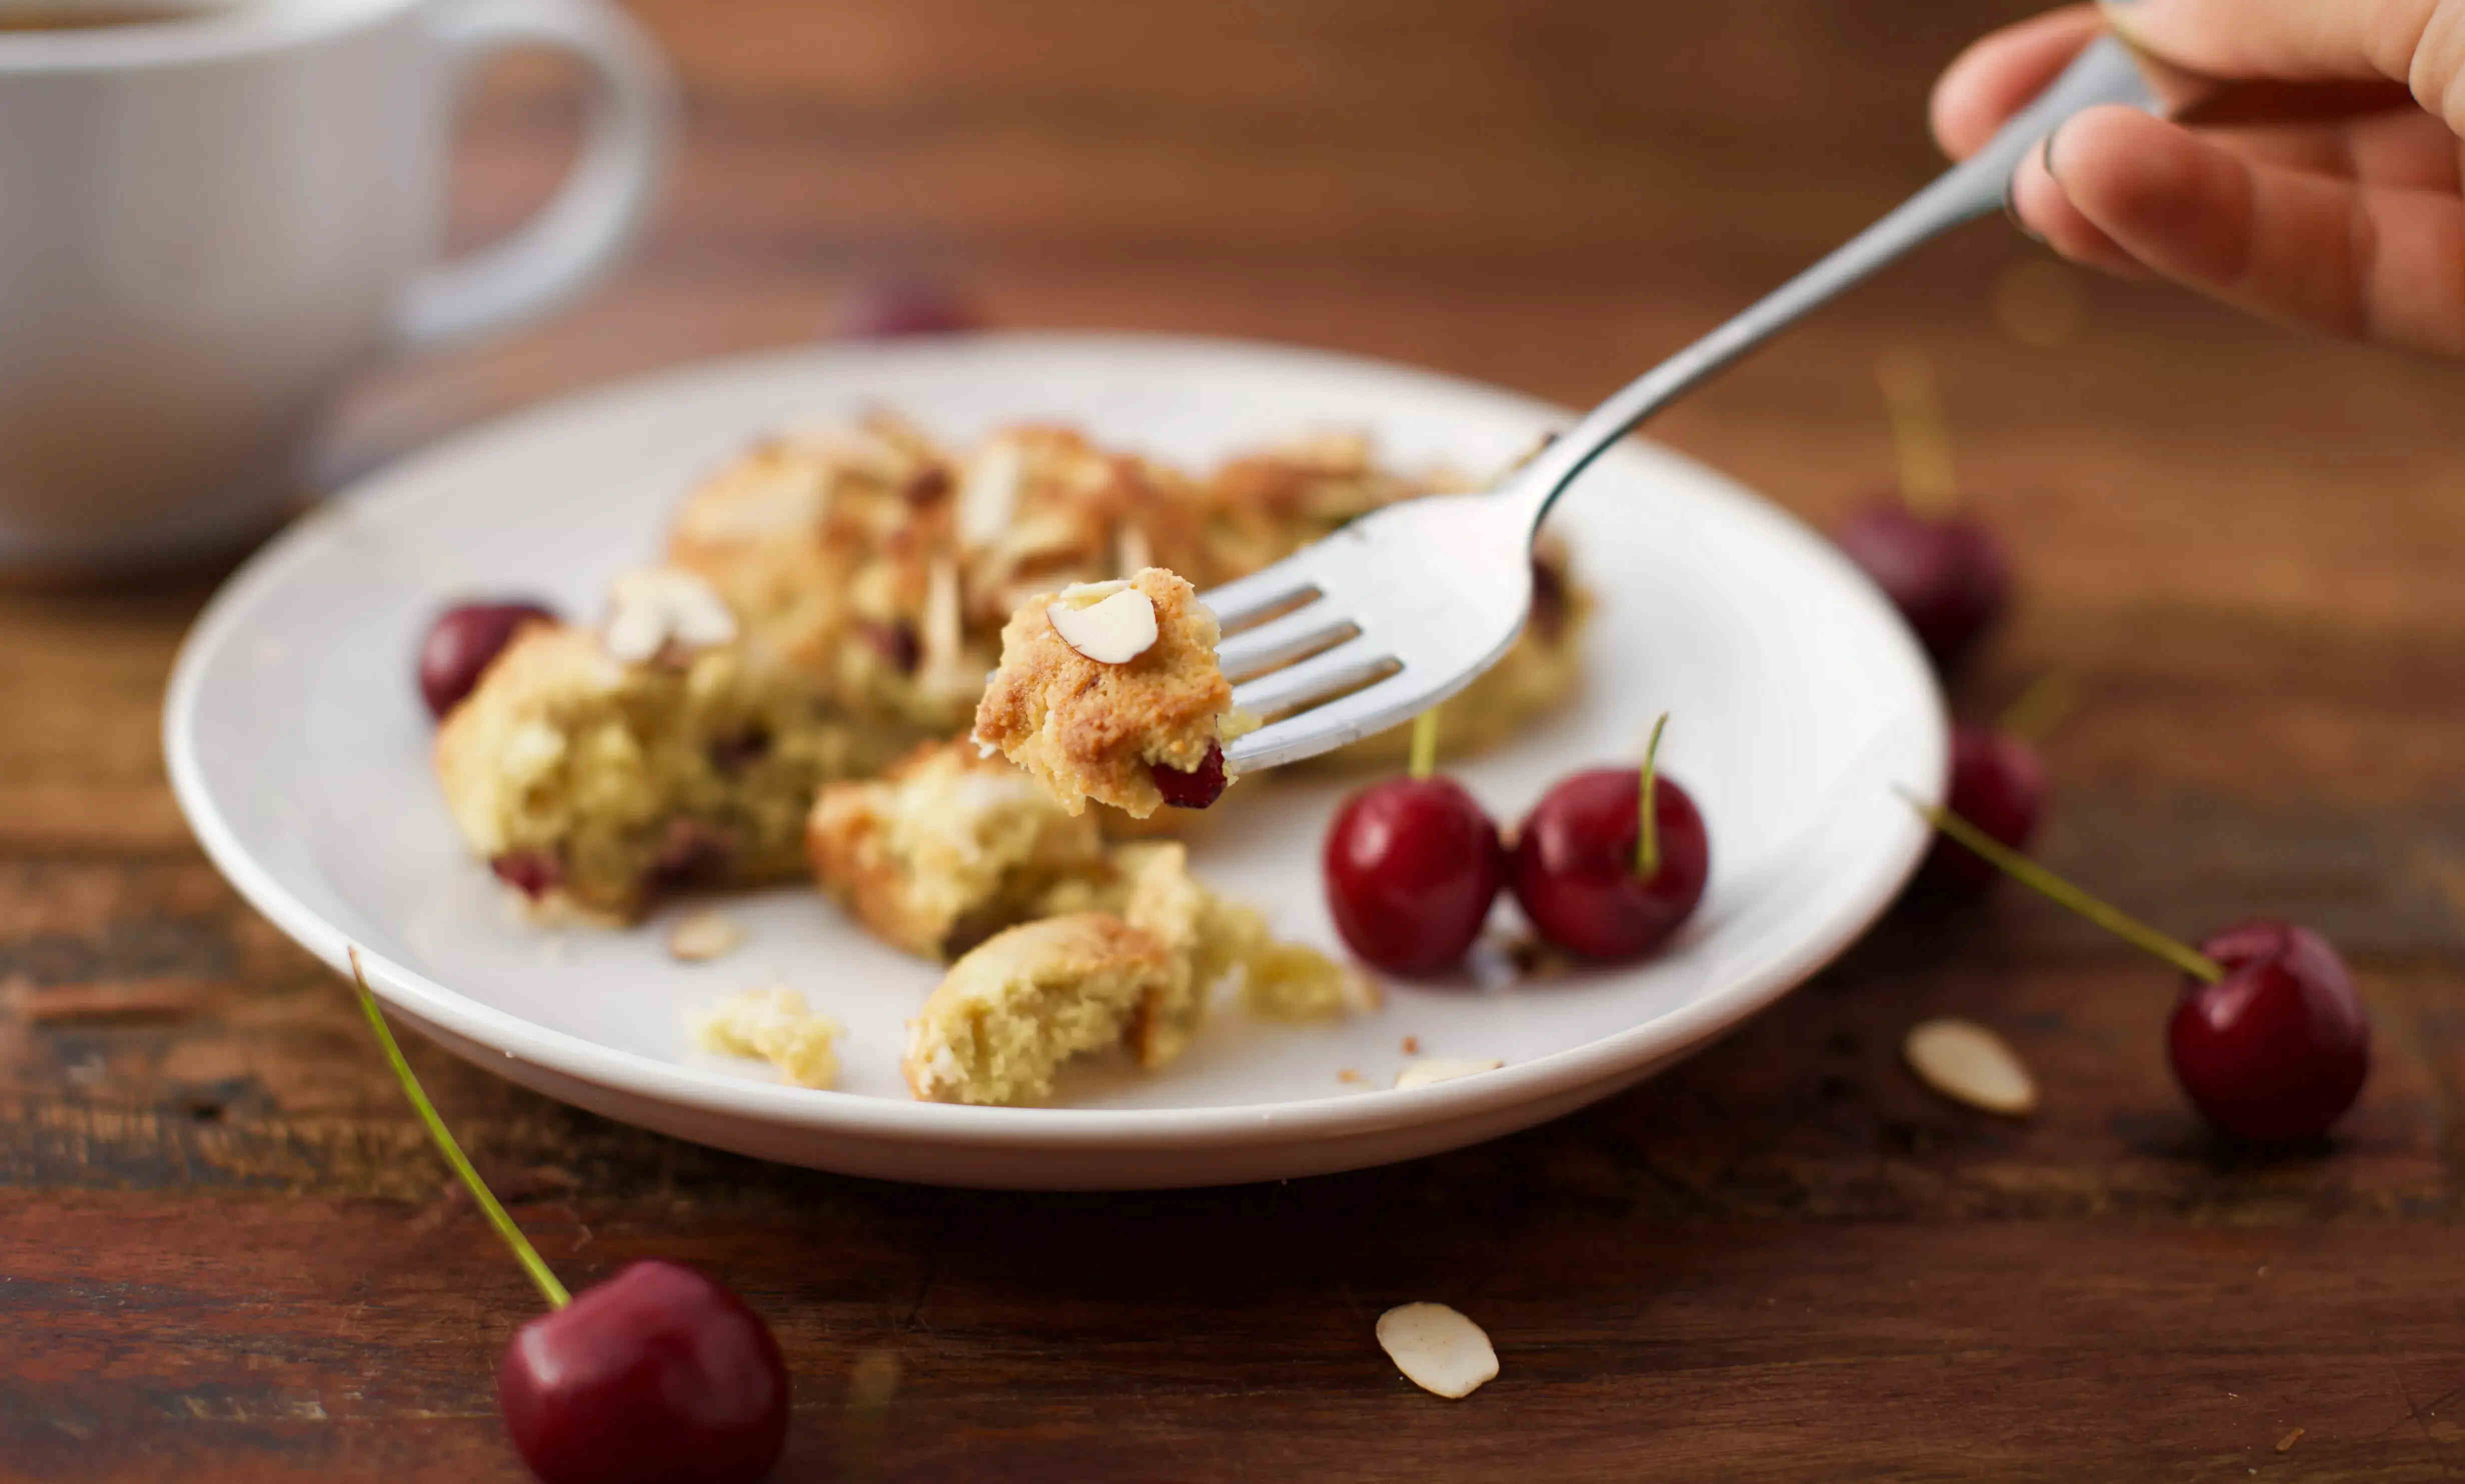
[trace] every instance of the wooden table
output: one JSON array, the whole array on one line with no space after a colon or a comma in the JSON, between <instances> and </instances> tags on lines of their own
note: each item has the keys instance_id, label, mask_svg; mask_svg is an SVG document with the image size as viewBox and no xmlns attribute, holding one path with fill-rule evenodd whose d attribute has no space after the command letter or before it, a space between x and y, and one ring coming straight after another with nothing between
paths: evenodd
<instances>
[{"instance_id":1,"label":"wooden table","mask_svg":"<svg viewBox=\"0 0 2465 1484\"><path fill-rule=\"evenodd\" d=\"M2162 1064L2169 974L2052 907L2010 892L1967 914L1891 919L1836 967L1710 1052L1631 1095L1520 1138L1401 1167L1272 1186L1145 1196L984 1195L877 1185L752 1163L573 1113L421 1049L414 1061L543 1248L577 1287L646 1253L707 1264L776 1323L799 1387L788 1477L879 1479L2435 1479L2465 1467L2458 1103L2465 1052L2465 374L2245 323L2167 292L2073 276L1992 224L1925 253L1667 416L1653 432L1821 521L1891 478L1873 361L1888 345L1921 347L1943 371L1965 482L2020 555L2026 604L1959 698L1982 713L2051 670L2077 677L2082 703L2047 744L2059 793L2042 853L2177 931L2281 911L2328 931L2353 962L2377 1020L2376 1065L2361 1104L2326 1147L2268 1160L2221 1150L2195 1123ZM1422 363L1582 403L1714 322L1924 178L1923 87L1962 37L2015 6L1269 0L1240 8L1103 0L653 0L641 7L690 79L689 147L646 251L586 308L518 339L376 375L350 391L330 442L344 473L509 408L691 356L811 340L849 281L894 265L945 276L1005 324L1124 326L1291 339ZM490 1390L496 1354L534 1296L428 1151L336 982L240 903L191 845L157 761L157 702L176 641L213 580L202 573L141 592L0 595L0 1477L64 1480L513 1479ZM513 66L483 94L459 194L466 239L516 218L560 167L570 113L553 71ZM2000 1027L2045 1085L2035 1119L2003 1123L1927 1095L1898 1063L1901 1032L1939 1011ZM1377 1312L1426 1296L1460 1305L1495 1337L1503 1374L1461 1405L1413 1390L1372 1343Z\"/></svg>"}]
</instances>

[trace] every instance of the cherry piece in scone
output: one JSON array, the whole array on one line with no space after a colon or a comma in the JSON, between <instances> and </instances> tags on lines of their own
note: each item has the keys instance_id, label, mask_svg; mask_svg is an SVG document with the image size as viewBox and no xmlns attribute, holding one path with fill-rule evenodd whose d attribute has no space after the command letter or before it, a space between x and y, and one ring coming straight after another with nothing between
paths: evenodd
<instances>
[{"instance_id":1,"label":"cherry piece in scone","mask_svg":"<svg viewBox=\"0 0 2465 1484\"><path fill-rule=\"evenodd\" d=\"M1644 768L1601 768L1575 773L1551 787L1520 827L1510 867L1511 887L1526 917L1545 939L1580 956L1609 962L1636 959L1651 951L1694 911L1708 882L1709 842L1700 813L1683 788L1653 771L1659 732L1656 726ZM1651 788L1654 840L1646 846L1642 810L1645 787Z\"/></svg>"},{"instance_id":2,"label":"cherry piece in scone","mask_svg":"<svg viewBox=\"0 0 2465 1484\"><path fill-rule=\"evenodd\" d=\"M1348 798L1330 827L1322 853L1322 872L1330 911L1340 933L1355 955L1378 968L1408 976L1436 975L1459 963L1482 928L1504 877L1504 855L1496 826L1469 792L1451 779L1434 776L1438 733L1435 709L1415 719L1408 777L1370 786Z\"/></svg>"},{"instance_id":3,"label":"cherry piece in scone","mask_svg":"<svg viewBox=\"0 0 2465 1484\"><path fill-rule=\"evenodd\" d=\"M1197 767L1188 770L1178 769L1160 763L1149 765L1151 776L1166 805L1185 808L1205 808L1216 801L1226 789L1228 783L1224 758L1219 746L1211 744Z\"/></svg>"},{"instance_id":4,"label":"cherry piece in scone","mask_svg":"<svg viewBox=\"0 0 2465 1484\"><path fill-rule=\"evenodd\" d=\"M2009 607L2011 584L2009 563L1993 531L1976 519L1960 514L1923 515L1897 499L1879 500L1855 513L1833 533L1837 546L1874 580L1907 621L1941 671L1951 672Z\"/></svg>"},{"instance_id":5,"label":"cherry piece in scone","mask_svg":"<svg viewBox=\"0 0 2465 1484\"><path fill-rule=\"evenodd\" d=\"M441 720L476 687L484 671L526 623L556 622L557 614L539 603L519 600L461 604L447 609L435 619L423 639L417 657L417 684L433 718Z\"/></svg>"},{"instance_id":6,"label":"cherry piece in scone","mask_svg":"<svg viewBox=\"0 0 2465 1484\"><path fill-rule=\"evenodd\" d=\"M2039 822L2047 791L2045 769L2034 748L2016 735L1965 724L1955 729L1946 799L1949 808L2013 851L2025 851ZM1950 837L1938 835L1922 869L1922 884L1946 896L1979 894L2001 878L1997 867Z\"/></svg>"},{"instance_id":7,"label":"cherry piece in scone","mask_svg":"<svg viewBox=\"0 0 2465 1484\"><path fill-rule=\"evenodd\" d=\"M504 1353L498 1378L500 1405L513 1444L537 1476L549 1484L733 1484L764 1478L782 1451L788 1416L788 1381L778 1346L763 1320L734 1294L690 1268L659 1260L641 1261L521 1328Z\"/></svg>"},{"instance_id":8,"label":"cherry piece in scone","mask_svg":"<svg viewBox=\"0 0 2465 1484\"><path fill-rule=\"evenodd\" d=\"M834 337L848 339L888 339L964 332L981 327L979 318L970 305L953 290L927 278L900 276L865 280L851 287L837 302L831 329Z\"/></svg>"},{"instance_id":9,"label":"cherry piece in scone","mask_svg":"<svg viewBox=\"0 0 2465 1484\"><path fill-rule=\"evenodd\" d=\"M2168 1024L2168 1059L2179 1083L2206 1119L2228 1134L2257 1142L2279 1142L2320 1137L2352 1105L2369 1070L2368 1024L2350 975L2334 949L2316 932L2280 921L2257 920L2232 927L2202 943L2200 951L2225 972L2214 982L2190 975Z\"/></svg>"}]
</instances>

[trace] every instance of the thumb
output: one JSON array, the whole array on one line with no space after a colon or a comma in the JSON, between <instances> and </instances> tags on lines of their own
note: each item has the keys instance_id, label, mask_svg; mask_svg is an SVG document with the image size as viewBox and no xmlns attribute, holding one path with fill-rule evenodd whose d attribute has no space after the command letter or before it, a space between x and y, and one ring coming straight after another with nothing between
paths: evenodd
<instances>
[{"instance_id":1,"label":"thumb","mask_svg":"<svg viewBox=\"0 0 2465 1484\"><path fill-rule=\"evenodd\" d=\"M2100 8L2113 29L2137 47L2181 68L2215 78L2308 80L2382 78L2410 84L2427 108L2440 109L2446 85L2465 71L2465 0L2103 0ZM2429 67L2440 72L2428 88L2420 72ZM2465 113L2465 105L2451 105L2450 113Z\"/></svg>"}]
</instances>

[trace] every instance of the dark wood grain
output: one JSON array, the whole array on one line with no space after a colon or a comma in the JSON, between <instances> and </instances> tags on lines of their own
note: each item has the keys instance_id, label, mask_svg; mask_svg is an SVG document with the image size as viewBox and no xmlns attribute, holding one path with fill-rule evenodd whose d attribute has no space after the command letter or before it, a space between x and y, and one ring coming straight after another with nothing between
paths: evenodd
<instances>
[{"instance_id":1,"label":"dark wood grain","mask_svg":"<svg viewBox=\"0 0 2465 1484\"><path fill-rule=\"evenodd\" d=\"M1047 1197L916 1190L756 1164L573 1113L414 1047L436 1096L553 1261L578 1285L654 1252L708 1265L773 1318L798 1380L789 1477L1092 1479L2443 1479L2465 1469L2459 1101L2465 1033L2465 371L2251 325L2163 291L2072 275L1993 225L1929 248L1669 414L1653 432L1821 521L1891 477L1871 365L1885 345L1919 345L1942 367L1971 497L2020 551L2027 602L1958 698L1984 713L2051 669L2078 678L2082 701L2046 749L2060 792L2043 853L2182 932L2270 910L2316 922L2347 950L2377 1020L2377 1064L2360 1107L2322 1147L2264 1159L2218 1147L2173 1090L2159 1051L2169 976L2042 902L2008 895L1966 914L1897 916L1810 986L1683 1068L1610 1103L1509 1141L1396 1168L1270 1186L1150 1196ZM683 358L812 340L850 283L894 268L945 277L1003 324L1132 327L1287 339L1405 360L1582 403L1713 323L1924 178L1923 88L1965 35L2024 7L1267 0L1239 8L971 0L643 0L690 85L682 167L641 255L584 307L515 339L388 370L346 389L324 443L337 478L493 413ZM214 573L127 593L0 593L0 1477L51 1480L515 1479L490 1397L495 1355L532 1296L423 1145L337 983L243 906L193 849L162 778L156 707L173 650ZM568 156L574 107L558 67L517 63L475 99L457 195L458 242L519 220ZM2047 1087L2037 1118L2006 1123L1935 1100L1897 1062L1907 1025L1946 1011L2001 1028ZM1497 1340L1503 1374L1467 1403L1442 1404L1399 1380L1370 1337L1383 1306L1432 1296L1472 1312Z\"/></svg>"}]
</instances>

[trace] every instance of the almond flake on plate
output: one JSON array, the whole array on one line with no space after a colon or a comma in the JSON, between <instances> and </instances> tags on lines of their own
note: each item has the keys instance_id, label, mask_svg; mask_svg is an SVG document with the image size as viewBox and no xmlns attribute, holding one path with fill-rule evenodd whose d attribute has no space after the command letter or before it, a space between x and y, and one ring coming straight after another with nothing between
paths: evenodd
<instances>
[{"instance_id":1,"label":"almond flake on plate","mask_svg":"<svg viewBox=\"0 0 2465 1484\"><path fill-rule=\"evenodd\" d=\"M1903 1045L1903 1056L1919 1078L1941 1095L1977 1109L2008 1116L2025 1116L2035 1109L2038 1095L2029 1072L2007 1044L1990 1030L1970 1021L1940 1017L1920 1023L1909 1031Z\"/></svg>"},{"instance_id":2,"label":"almond flake on plate","mask_svg":"<svg viewBox=\"0 0 2465 1484\"><path fill-rule=\"evenodd\" d=\"M1418 1088L1499 1069L1505 1064L1499 1058L1476 1059L1438 1057L1425 1057L1409 1063L1397 1074L1393 1085L1397 1089Z\"/></svg>"},{"instance_id":3,"label":"almond flake on plate","mask_svg":"<svg viewBox=\"0 0 2465 1484\"><path fill-rule=\"evenodd\" d=\"M744 931L734 920L716 911L703 911L687 915L674 922L667 939L668 951L677 960L692 963L705 962L721 958L733 951L744 941Z\"/></svg>"},{"instance_id":4,"label":"almond flake on plate","mask_svg":"<svg viewBox=\"0 0 2465 1484\"><path fill-rule=\"evenodd\" d=\"M1389 1309L1377 1319L1376 1336L1381 1346L1405 1377L1432 1394L1459 1400L1498 1375L1499 1366L1489 1338L1477 1324L1452 1307L1435 1302L1414 1302Z\"/></svg>"}]
</instances>

